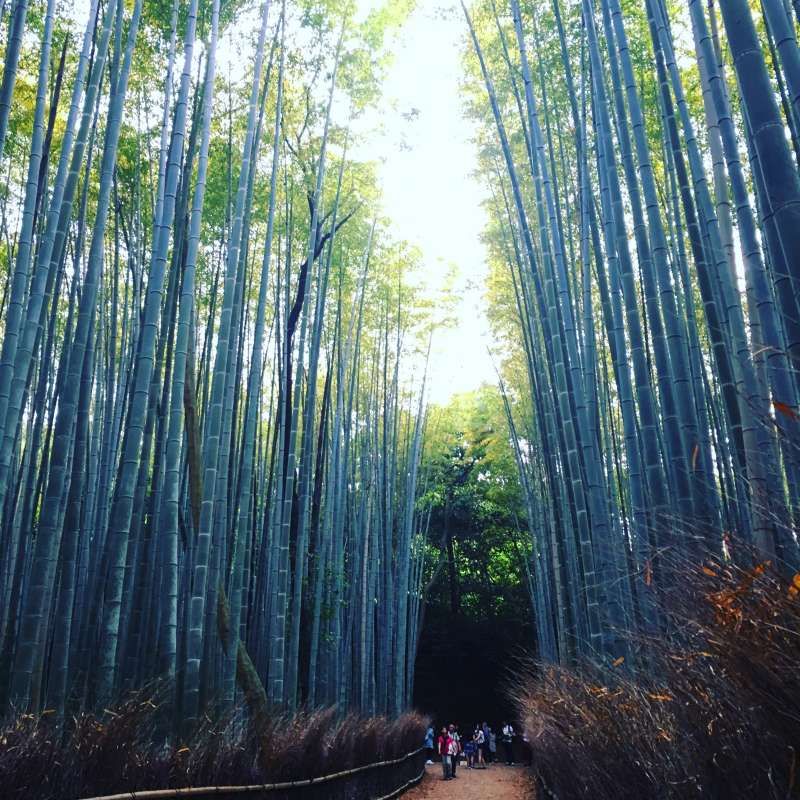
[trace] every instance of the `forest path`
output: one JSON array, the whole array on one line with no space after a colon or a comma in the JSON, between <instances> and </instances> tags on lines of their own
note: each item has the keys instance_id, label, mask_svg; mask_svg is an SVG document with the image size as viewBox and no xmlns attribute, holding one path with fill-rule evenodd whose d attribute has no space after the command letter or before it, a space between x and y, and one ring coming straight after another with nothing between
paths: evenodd
<instances>
[{"instance_id":1,"label":"forest path","mask_svg":"<svg viewBox=\"0 0 800 800\"><path fill-rule=\"evenodd\" d=\"M440 763L426 766L426 774L417 786L402 796L403 800L531 800L534 796L533 785L529 778L527 769L521 767L509 767L497 764L484 770L472 770L459 766L455 780L443 781Z\"/></svg>"}]
</instances>

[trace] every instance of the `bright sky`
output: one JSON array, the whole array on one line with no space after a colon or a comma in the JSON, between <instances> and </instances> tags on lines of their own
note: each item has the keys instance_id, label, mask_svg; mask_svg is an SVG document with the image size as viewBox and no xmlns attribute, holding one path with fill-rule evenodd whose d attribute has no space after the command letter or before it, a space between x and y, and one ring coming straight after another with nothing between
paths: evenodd
<instances>
[{"instance_id":1,"label":"bright sky","mask_svg":"<svg viewBox=\"0 0 800 800\"><path fill-rule=\"evenodd\" d=\"M420 247L431 291L441 290L456 267L455 293L459 300L454 312L459 322L454 329L438 331L434 338L429 373L429 400L435 403L446 403L453 394L476 388L480 383L497 379L487 349L492 341L482 301L486 275L485 252L479 237L486 220L481 204L485 192L478 178L473 176L476 164L472 124L462 115L459 91L461 53L465 40L465 23L459 7L436 0L418 0L417 7L400 33L394 51L396 55L384 85L384 96L377 119L368 121L375 129L358 150L357 157L378 160L386 214L391 220L394 235ZM364 9L380 4L374 0L361 0Z\"/></svg>"}]
</instances>

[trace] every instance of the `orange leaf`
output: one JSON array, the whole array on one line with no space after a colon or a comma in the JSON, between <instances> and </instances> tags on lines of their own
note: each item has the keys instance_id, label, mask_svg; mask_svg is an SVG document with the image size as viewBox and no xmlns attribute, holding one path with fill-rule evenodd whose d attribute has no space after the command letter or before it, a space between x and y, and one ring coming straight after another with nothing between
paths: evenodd
<instances>
[{"instance_id":1,"label":"orange leaf","mask_svg":"<svg viewBox=\"0 0 800 800\"><path fill-rule=\"evenodd\" d=\"M673 700L672 696L665 694L653 694L651 693L647 695L653 700L660 702L669 702Z\"/></svg>"},{"instance_id":2,"label":"orange leaf","mask_svg":"<svg viewBox=\"0 0 800 800\"><path fill-rule=\"evenodd\" d=\"M692 472L696 469L697 460L699 455L700 450L699 448L699 444L695 444L693 449L692 460Z\"/></svg>"},{"instance_id":3,"label":"orange leaf","mask_svg":"<svg viewBox=\"0 0 800 800\"><path fill-rule=\"evenodd\" d=\"M704 574L710 577L716 577L717 573L713 571L713 570L706 566L702 566L702 570Z\"/></svg>"},{"instance_id":4,"label":"orange leaf","mask_svg":"<svg viewBox=\"0 0 800 800\"><path fill-rule=\"evenodd\" d=\"M800 421L800 416L794 408L782 402L774 400L773 404L776 410L779 411L786 416L796 421Z\"/></svg>"},{"instance_id":5,"label":"orange leaf","mask_svg":"<svg viewBox=\"0 0 800 800\"><path fill-rule=\"evenodd\" d=\"M612 662L612 666L616 667L621 665L625 660L625 656L620 656Z\"/></svg>"},{"instance_id":6,"label":"orange leaf","mask_svg":"<svg viewBox=\"0 0 800 800\"><path fill-rule=\"evenodd\" d=\"M652 568L650 560L647 560L645 564L644 573L644 579L645 585L650 586L652 583Z\"/></svg>"}]
</instances>

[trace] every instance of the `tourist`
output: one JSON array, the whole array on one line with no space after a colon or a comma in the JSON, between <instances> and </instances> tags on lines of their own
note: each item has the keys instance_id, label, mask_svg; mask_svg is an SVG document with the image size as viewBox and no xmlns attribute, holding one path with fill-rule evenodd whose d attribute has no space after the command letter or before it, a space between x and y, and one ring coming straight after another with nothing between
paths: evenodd
<instances>
[{"instance_id":1,"label":"tourist","mask_svg":"<svg viewBox=\"0 0 800 800\"><path fill-rule=\"evenodd\" d=\"M484 736L484 760L487 765L491 760L491 756L489 748L490 740L490 733L491 729L487 722L484 721L482 724L482 729Z\"/></svg>"},{"instance_id":2,"label":"tourist","mask_svg":"<svg viewBox=\"0 0 800 800\"><path fill-rule=\"evenodd\" d=\"M532 756L533 754L531 745L526 731L523 730L522 738L523 748L524 764L528 767L532 767Z\"/></svg>"},{"instance_id":3,"label":"tourist","mask_svg":"<svg viewBox=\"0 0 800 800\"><path fill-rule=\"evenodd\" d=\"M512 724L504 722L501 729L501 740L504 747L506 758L506 765L513 766L513 740L515 733Z\"/></svg>"},{"instance_id":4,"label":"tourist","mask_svg":"<svg viewBox=\"0 0 800 800\"><path fill-rule=\"evenodd\" d=\"M460 738L455 725L451 723L448 728L448 733L450 744L448 748L448 753L451 757L451 777L457 777L457 770L458 762L461 751Z\"/></svg>"},{"instance_id":5,"label":"tourist","mask_svg":"<svg viewBox=\"0 0 800 800\"><path fill-rule=\"evenodd\" d=\"M464 745L464 751L467 761L467 768L471 769L475 768L476 744L473 740L467 740Z\"/></svg>"},{"instance_id":6,"label":"tourist","mask_svg":"<svg viewBox=\"0 0 800 800\"><path fill-rule=\"evenodd\" d=\"M486 764L484 754L486 743L485 737L483 729L480 725L476 725L475 731L473 735L473 741L475 745L476 751L477 768L486 769Z\"/></svg>"},{"instance_id":7,"label":"tourist","mask_svg":"<svg viewBox=\"0 0 800 800\"><path fill-rule=\"evenodd\" d=\"M488 748L489 762L493 764L496 758L497 746L497 739L496 734L493 729L489 726L488 741Z\"/></svg>"},{"instance_id":8,"label":"tourist","mask_svg":"<svg viewBox=\"0 0 800 800\"><path fill-rule=\"evenodd\" d=\"M426 750L426 765L434 764L432 759L434 744L434 729L432 725L429 725L426 732L424 742L424 746Z\"/></svg>"},{"instance_id":9,"label":"tourist","mask_svg":"<svg viewBox=\"0 0 800 800\"><path fill-rule=\"evenodd\" d=\"M449 752L450 739L447 727L443 726L437 741L437 751L441 758L443 776L443 780L449 780L451 776L451 771L450 767L451 763Z\"/></svg>"}]
</instances>

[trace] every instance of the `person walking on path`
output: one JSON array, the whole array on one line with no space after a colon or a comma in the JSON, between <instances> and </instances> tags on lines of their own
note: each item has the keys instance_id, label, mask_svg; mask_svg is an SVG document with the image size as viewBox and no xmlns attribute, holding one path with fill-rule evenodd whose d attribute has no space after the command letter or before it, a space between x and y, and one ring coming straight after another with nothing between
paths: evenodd
<instances>
[{"instance_id":1,"label":"person walking on path","mask_svg":"<svg viewBox=\"0 0 800 800\"><path fill-rule=\"evenodd\" d=\"M451 723L448 729L448 733L450 740L450 745L448 749L448 752L451 757L451 777L456 778L457 776L457 769L459 756L461 751L460 738L455 725Z\"/></svg>"},{"instance_id":2,"label":"person walking on path","mask_svg":"<svg viewBox=\"0 0 800 800\"><path fill-rule=\"evenodd\" d=\"M526 731L523 731L522 737L522 741L524 762L525 766L532 767L532 758L533 754L531 745Z\"/></svg>"},{"instance_id":3,"label":"person walking on path","mask_svg":"<svg viewBox=\"0 0 800 800\"><path fill-rule=\"evenodd\" d=\"M424 742L424 746L426 750L426 765L434 764L432 759L434 744L434 729L432 725L429 725L426 732Z\"/></svg>"},{"instance_id":4,"label":"person walking on path","mask_svg":"<svg viewBox=\"0 0 800 800\"><path fill-rule=\"evenodd\" d=\"M476 747L476 767L482 769L486 769L484 754L486 743L483 729L480 725L476 725L475 731L473 737L473 741Z\"/></svg>"},{"instance_id":5,"label":"person walking on path","mask_svg":"<svg viewBox=\"0 0 800 800\"><path fill-rule=\"evenodd\" d=\"M450 770L451 761L449 751L450 739L447 727L443 726L437 741L437 751L441 758L443 776L443 780L449 780L451 776L451 768Z\"/></svg>"},{"instance_id":6,"label":"person walking on path","mask_svg":"<svg viewBox=\"0 0 800 800\"><path fill-rule=\"evenodd\" d=\"M493 764L496 758L497 748L497 738L496 734L493 729L489 726L488 739L489 762Z\"/></svg>"},{"instance_id":7,"label":"person walking on path","mask_svg":"<svg viewBox=\"0 0 800 800\"><path fill-rule=\"evenodd\" d=\"M515 734L513 727L510 723L504 723L501 729L502 742L504 747L506 758L506 764L513 767L513 738Z\"/></svg>"}]
</instances>

